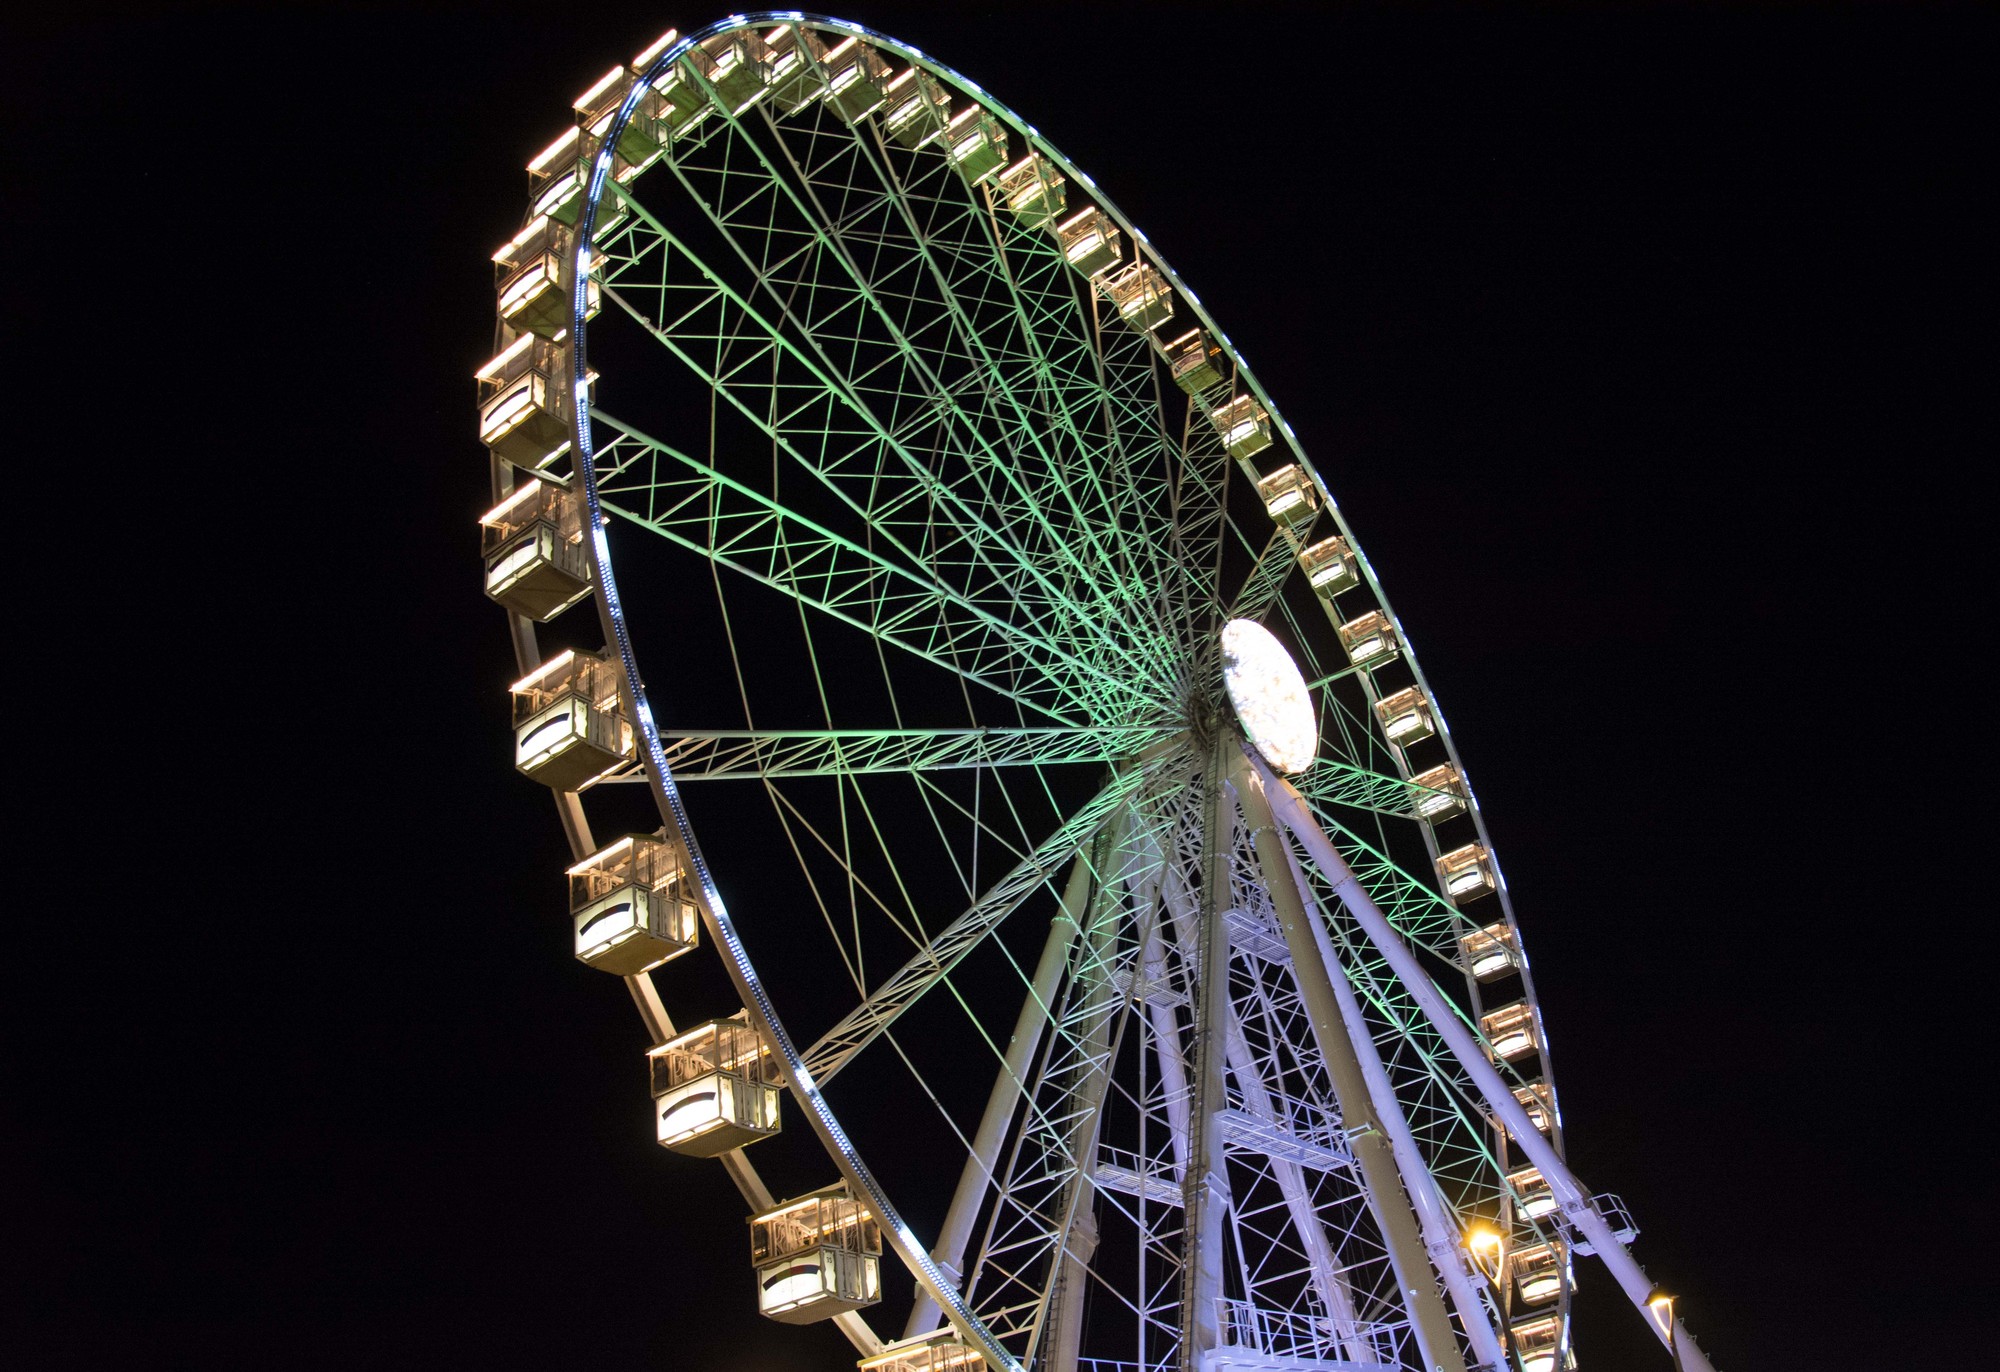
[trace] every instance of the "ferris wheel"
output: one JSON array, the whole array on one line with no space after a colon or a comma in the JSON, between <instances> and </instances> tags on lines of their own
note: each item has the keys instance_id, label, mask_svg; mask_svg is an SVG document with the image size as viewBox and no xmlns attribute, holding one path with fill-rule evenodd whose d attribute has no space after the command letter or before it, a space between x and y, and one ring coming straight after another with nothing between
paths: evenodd
<instances>
[{"instance_id":1,"label":"ferris wheel","mask_svg":"<svg viewBox=\"0 0 2000 1372\"><path fill-rule=\"evenodd\" d=\"M718 1160L751 1209L744 1316L833 1324L874 1372L1568 1368L1575 1259L1597 1256L1685 1368L1710 1366L1626 1249L1636 1229L1616 1197L1594 1194L1567 1168L1548 1040L1518 924L1474 794L1407 638L1316 468L1222 331L1143 235L1036 130L976 85L909 46L841 20L767 12L664 37L575 99L573 125L530 164L531 207L498 264L497 353L477 375L496 506L482 519L487 593L506 608L521 678L511 686L517 768L552 789L576 861L567 873L576 957L624 980L645 1023L656 1138L673 1153ZM802 1194L774 1195L757 1160L790 1149L824 1180Z\"/></svg>"}]
</instances>

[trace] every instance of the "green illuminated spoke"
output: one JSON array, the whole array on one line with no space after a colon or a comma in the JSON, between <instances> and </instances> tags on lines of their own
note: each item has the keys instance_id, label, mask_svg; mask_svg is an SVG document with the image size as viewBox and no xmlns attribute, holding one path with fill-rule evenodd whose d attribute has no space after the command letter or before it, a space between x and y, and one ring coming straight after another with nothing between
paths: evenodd
<instances>
[{"instance_id":1,"label":"green illuminated spoke","mask_svg":"<svg viewBox=\"0 0 2000 1372\"><path fill-rule=\"evenodd\" d=\"M1272 532L1253 568L1227 612L1228 618L1260 619L1277 600L1289 575L1297 566L1298 542L1288 530L1276 528Z\"/></svg>"},{"instance_id":2,"label":"green illuminated spoke","mask_svg":"<svg viewBox=\"0 0 2000 1372\"><path fill-rule=\"evenodd\" d=\"M610 507L640 526L812 606L864 628L877 637L1059 718L1074 710L1089 713L1098 700L1121 693L1125 685L1098 668L1067 655L1026 626L1004 619L935 579L932 568L894 560L791 511L746 484L594 407L592 416L671 462L638 471L632 461L601 486ZM1095 690L1085 695L1077 684L1089 683Z\"/></svg>"},{"instance_id":3,"label":"green illuminated spoke","mask_svg":"<svg viewBox=\"0 0 2000 1372\"><path fill-rule=\"evenodd\" d=\"M1142 729L980 728L933 730L800 730L794 731L700 730L668 731L663 738L669 763L679 781L756 778L775 779L1000 766L1037 766L1114 761L1132 755L1166 735L1166 730Z\"/></svg>"},{"instance_id":4,"label":"green illuminated spoke","mask_svg":"<svg viewBox=\"0 0 2000 1372\"><path fill-rule=\"evenodd\" d=\"M1121 399L1087 371L1106 367L1102 351L1087 347L1096 323L1075 308L1073 275L1042 234L1030 231L1019 234L1030 246L1009 269L1007 234L989 200L958 219L974 228L970 244L918 223L917 198L877 151L864 147L864 159L890 193L958 329L959 341L986 366L989 404L1005 398L1020 432L1046 462L1053 459L1041 437L1045 429L1064 436L1083 455L1043 489L1042 500L1062 499L1092 536L1095 557L1111 575L1142 576L1155 586L1161 578L1152 540L1118 537L1141 507L1143 475L1132 462L1112 417ZM1136 436L1158 447L1157 376L1148 350L1141 345L1140 378L1151 405L1132 406L1126 417L1139 419ZM1012 311L1012 330L1002 333L969 317L968 302L991 304L996 296ZM1032 299L1023 266L1059 287ZM1078 416L1107 420L1102 442L1082 430ZM1067 344L1067 368L1058 371L1049 355L1058 344ZM955 184L956 178L938 158L931 177ZM1135 553L1149 563L1143 574L1130 565ZM1020 344L1009 351L1004 341L1017 338ZM1083 496L1095 509L1087 516Z\"/></svg>"},{"instance_id":5,"label":"green illuminated spoke","mask_svg":"<svg viewBox=\"0 0 2000 1372\"><path fill-rule=\"evenodd\" d=\"M1338 759L1322 758L1295 783L1316 809L1330 805L1362 809L1400 818L1408 818L1416 814L1416 806L1427 797L1447 794L1397 777L1369 770Z\"/></svg>"},{"instance_id":6,"label":"green illuminated spoke","mask_svg":"<svg viewBox=\"0 0 2000 1372\"><path fill-rule=\"evenodd\" d=\"M1028 614L1054 641L1085 645L1100 657L1104 639L1085 607L1066 598L1047 573L1008 542L998 526L967 505L892 438L880 422L818 364L737 295L724 287L717 306L736 323L688 338L670 336L652 324L626 295L622 284L603 288L606 298L630 314L736 410L865 519L876 534L903 555L984 586L984 593ZM726 375L720 364L699 361L690 348L703 337L732 338L745 331L757 341L750 360L774 359L803 372L804 384L790 387L796 402L783 415L782 427L769 419L771 386L734 358ZM887 469L879 459L872 468L848 455L830 469L825 455L839 437L841 424L858 421L866 435L861 449L895 461ZM935 532L941 519L948 538L939 555L927 559L902 544L899 529ZM1142 679L1117 681L1121 691L1143 690L1159 699L1160 691ZM677 245L672 259L706 272L693 255ZM641 205L627 198L641 218L649 218Z\"/></svg>"},{"instance_id":7,"label":"green illuminated spoke","mask_svg":"<svg viewBox=\"0 0 2000 1372\"><path fill-rule=\"evenodd\" d=\"M1355 875L1396 929L1412 942L1453 966L1459 963L1458 937L1478 927L1437 891L1409 873L1309 796L1316 819L1341 843L1342 851ZM1414 794L1425 789L1409 786L1408 790Z\"/></svg>"},{"instance_id":8,"label":"green illuminated spoke","mask_svg":"<svg viewBox=\"0 0 2000 1372\"><path fill-rule=\"evenodd\" d=\"M1033 532L1052 565L1071 569L1070 589L1102 582L1108 569L1099 553L1100 525L1071 503L1072 518L1061 528L1049 516L1071 499L1066 485L1030 485L1028 455L1048 458L1040 449L1042 423L1027 423L1013 404L1014 380L993 373L978 330L968 325L951 290L920 297L910 280L899 312L852 252L841 220L815 204L767 160L762 149L746 136L742 138L805 225L818 225L810 249L758 263L732 232L730 242L773 300L803 320L811 337L838 332L840 319L854 312L866 313L890 338L887 346L852 335L856 358L872 354L899 356L905 376L892 393L905 409L930 407L953 422L939 433L946 450L965 463L988 510L989 527ZM749 189L752 205L766 197L753 178L723 176L720 186L694 184L705 169L672 157L668 164L719 228L756 228L763 243L773 243L767 222L733 226L729 188ZM974 412L964 403L970 388L945 385L939 368L969 352L985 360L989 373L976 390L984 403ZM908 280L922 269L925 245L920 235L904 243L890 270ZM920 304L957 327L933 328L931 338L912 332L910 315ZM1100 641L1115 657L1125 652L1123 636L1100 631Z\"/></svg>"},{"instance_id":9,"label":"green illuminated spoke","mask_svg":"<svg viewBox=\"0 0 2000 1372\"><path fill-rule=\"evenodd\" d=\"M1118 777L996 883L801 1056L815 1081L825 1082L939 982L1029 896L1059 871L1146 779L1149 773L1135 768Z\"/></svg>"}]
</instances>

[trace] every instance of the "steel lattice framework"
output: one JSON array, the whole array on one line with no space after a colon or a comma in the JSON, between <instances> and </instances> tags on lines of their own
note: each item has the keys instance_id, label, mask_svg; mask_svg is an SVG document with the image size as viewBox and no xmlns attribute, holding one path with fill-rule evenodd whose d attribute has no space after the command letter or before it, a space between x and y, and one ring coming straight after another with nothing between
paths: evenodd
<instances>
[{"instance_id":1,"label":"steel lattice framework","mask_svg":"<svg viewBox=\"0 0 2000 1372\"><path fill-rule=\"evenodd\" d=\"M1078 1369L1566 1367L1573 1254L1596 1251L1637 1302L1647 1295L1621 1208L1568 1173L1542 1018L1505 885L1443 718L1372 572L1314 465L1219 328L1145 238L1037 132L975 85L907 46L839 20L762 13L665 39L576 102L577 126L531 166L534 208L501 262L499 355L482 373L482 435L494 451L488 589L511 610L523 770L555 707L604 758L588 775L547 772L581 871L604 860L603 827L661 828L721 969L811 1136L917 1287L891 1366ZM1222 693L1217 633L1232 618L1263 623L1290 648L1319 708L1319 758L1292 782L1247 746ZM676 1039L664 993L689 963L623 973L656 1044ZM1499 1232L1518 1266L1482 1277L1463 1245L1479 1225ZM721 1158L754 1210L774 1206L749 1152ZM879 1323L847 1308L835 1320L862 1355L883 1354ZM612 688L585 687L568 657L600 640ZM532 606L510 587L525 568L562 589ZM942 1157L958 1181L948 1200L924 1187ZM733 913L722 892L750 882L760 897ZM551 531L530 548L524 509Z\"/></svg>"}]
</instances>

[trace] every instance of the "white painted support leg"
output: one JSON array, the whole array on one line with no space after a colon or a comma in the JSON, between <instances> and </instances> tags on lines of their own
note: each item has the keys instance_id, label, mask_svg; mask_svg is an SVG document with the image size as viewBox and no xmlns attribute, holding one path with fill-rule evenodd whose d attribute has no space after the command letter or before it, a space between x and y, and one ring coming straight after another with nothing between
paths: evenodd
<instances>
[{"instance_id":1,"label":"white painted support leg","mask_svg":"<svg viewBox=\"0 0 2000 1372\"><path fill-rule=\"evenodd\" d=\"M1398 975L1509 1134L1550 1185L1568 1221L1592 1247L1661 1342L1678 1353L1683 1372L1714 1372L1713 1365L1677 1319L1670 1334L1662 1333L1647 1314L1646 1300L1655 1286L1591 1201L1591 1194L1528 1117L1453 1006L1352 873L1297 791L1258 763L1254 764L1278 817L1334 886L1334 893Z\"/></svg>"},{"instance_id":2,"label":"white painted support leg","mask_svg":"<svg viewBox=\"0 0 2000 1372\"><path fill-rule=\"evenodd\" d=\"M1325 966L1342 971L1330 981L1379 1121L1390 1140L1391 1148L1415 1208L1428 1252L1443 1281L1478 1362L1492 1369L1507 1369L1512 1366L1484 1303L1468 1272L1458 1228L1414 1139L1349 979L1327 934L1317 903L1294 854L1287 848L1287 866L1309 912L1313 913L1313 932Z\"/></svg>"},{"instance_id":3,"label":"white painted support leg","mask_svg":"<svg viewBox=\"0 0 2000 1372\"><path fill-rule=\"evenodd\" d=\"M1389 1142L1378 1119L1333 989L1331 972L1291 874L1286 850L1264 792L1244 755L1238 751L1233 777L1279 926L1290 954L1294 978L1308 1013L1312 1034L1326 1065L1378 1227L1381 1231L1427 1372L1464 1372L1464 1363Z\"/></svg>"},{"instance_id":4,"label":"white painted support leg","mask_svg":"<svg viewBox=\"0 0 2000 1372\"><path fill-rule=\"evenodd\" d=\"M1092 878L1086 845L1072 866L1055 916L974 1139L973 1148L957 1184L933 1255L942 1271L955 1285L962 1279L964 1255L981 1202L989 1186L1006 1129L1017 1109L1025 1081L1047 1024L1050 1008L1068 958L1071 944L1090 896ZM905 1329L906 1338L934 1331L942 1319L937 1303L920 1290Z\"/></svg>"},{"instance_id":5,"label":"white painted support leg","mask_svg":"<svg viewBox=\"0 0 2000 1372\"><path fill-rule=\"evenodd\" d=\"M1126 880L1135 911L1144 911L1145 934L1139 964L1140 985L1151 989L1167 985L1166 934L1160 915L1163 901L1168 903L1169 919L1177 932L1183 924L1182 915L1172 907L1168 889L1182 887L1179 874L1168 870L1167 858L1148 832L1139 827L1133 834L1135 864L1141 876ZM1154 1060L1168 1118L1169 1140L1176 1182L1183 1178L1187 1164L1189 1083L1180 1049L1180 1034L1172 1007L1148 990L1144 1008L1151 1031Z\"/></svg>"},{"instance_id":6,"label":"white painted support leg","mask_svg":"<svg viewBox=\"0 0 2000 1372\"><path fill-rule=\"evenodd\" d=\"M1200 952L1194 1037L1193 1109L1189 1121L1189 1156L1181 1188L1186 1229L1178 1366L1184 1372L1200 1372L1206 1355L1221 1343L1219 1299L1222 1293L1224 1230L1231 1202L1219 1111L1225 1104L1225 1070L1228 1026L1234 1018L1228 989L1230 938L1225 913L1230 904L1230 860L1235 828L1219 765L1208 769L1202 891L1198 930Z\"/></svg>"},{"instance_id":7,"label":"white painted support leg","mask_svg":"<svg viewBox=\"0 0 2000 1372\"><path fill-rule=\"evenodd\" d=\"M1168 1118L1169 1139L1176 1181L1184 1177L1188 1161L1188 1121L1187 1106L1191 1090L1180 1050L1180 1032L1171 1006L1149 1000L1146 1010L1155 1048L1153 1055ZM1166 983L1166 966L1163 941L1157 930L1148 938L1141 960L1141 974L1147 986L1158 986Z\"/></svg>"},{"instance_id":8,"label":"white painted support leg","mask_svg":"<svg viewBox=\"0 0 2000 1372\"><path fill-rule=\"evenodd\" d=\"M1094 1176L1104 1097L1110 1081L1109 1051L1118 992L1104 973L1123 922L1128 893L1122 881L1098 883L1076 961L1077 977L1089 977L1081 1062L1092 1064L1076 1092L1077 1115L1070 1147L1077 1169L1074 1190L1066 1207L1063 1240L1045 1302L1047 1366L1050 1372L1077 1372L1082 1332L1082 1313L1089 1268L1099 1240Z\"/></svg>"}]
</instances>

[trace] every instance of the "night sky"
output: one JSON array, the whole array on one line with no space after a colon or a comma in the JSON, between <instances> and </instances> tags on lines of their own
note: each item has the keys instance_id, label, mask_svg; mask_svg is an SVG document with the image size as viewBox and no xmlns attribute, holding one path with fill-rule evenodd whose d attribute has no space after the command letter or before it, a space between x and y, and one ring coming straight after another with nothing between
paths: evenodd
<instances>
[{"instance_id":1,"label":"night sky","mask_svg":"<svg viewBox=\"0 0 2000 1372\"><path fill-rule=\"evenodd\" d=\"M840 10L957 67L1039 127L1143 229L1236 342L1326 475L1423 657L1503 854L1550 1030L1574 1167L1640 1217L1638 1252L1723 1370L1979 1366L1996 1302L1990 1146L1993 849L1982 693L1953 660L1990 633L1988 476L1968 397L1992 389L1992 326L1967 303L1990 283L1993 19L1971 6L1078 6L866 3ZM754 1315L740 1205L717 1167L667 1156L650 1141L637 1018L619 985L570 959L558 876L568 857L546 793L511 771L503 690L513 670L500 612L480 596L474 521L488 501L470 378L492 339L490 253L520 222L527 159L563 127L571 98L670 24L694 29L723 11L590 2L546 5L53 5L6 44L8 274L27 633L17 636L15 803L34 841L17 861L8 958L4 1362L24 1368L643 1368L735 1372L852 1367L831 1329L785 1330ZM1576 1340L1585 1370L1668 1366L1602 1270L1584 1263Z\"/></svg>"}]
</instances>

